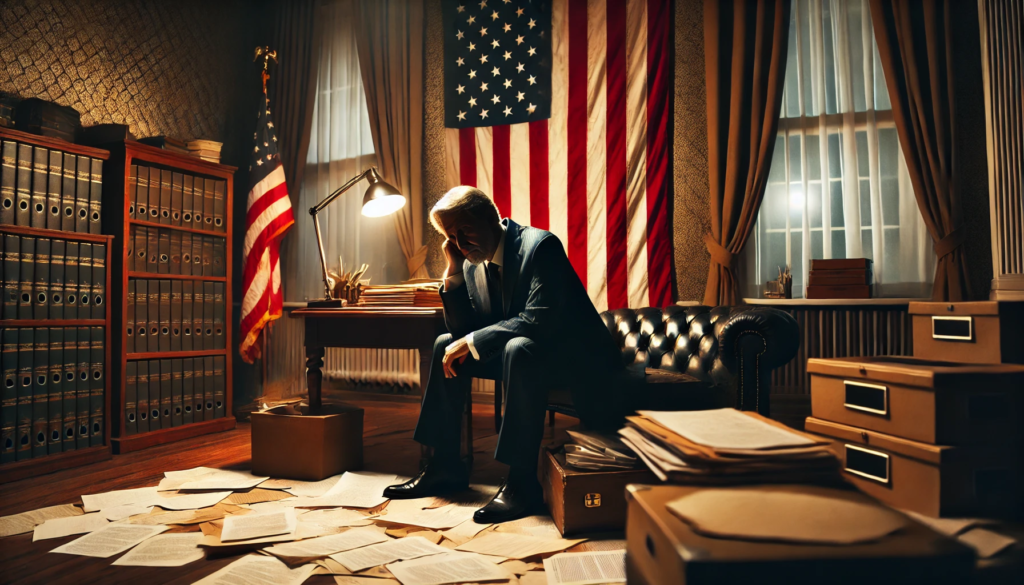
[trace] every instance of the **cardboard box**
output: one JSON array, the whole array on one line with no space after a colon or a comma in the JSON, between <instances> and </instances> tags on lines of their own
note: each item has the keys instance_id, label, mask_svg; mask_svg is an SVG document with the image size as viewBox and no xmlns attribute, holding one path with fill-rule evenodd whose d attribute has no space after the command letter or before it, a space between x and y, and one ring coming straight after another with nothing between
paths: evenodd
<instances>
[{"instance_id":1,"label":"cardboard box","mask_svg":"<svg viewBox=\"0 0 1024 585\"><path fill-rule=\"evenodd\" d=\"M1024 499L1021 490L1021 466L1019 454L1007 440L1001 445L974 447L962 447L935 445L909 440L855 427L808 417L804 429L832 441L831 447L841 461L844 477L862 491L893 507L910 510L934 517L969 517L980 516L1004 519L1019 518Z\"/></svg>"},{"instance_id":2,"label":"cardboard box","mask_svg":"<svg viewBox=\"0 0 1024 585\"><path fill-rule=\"evenodd\" d=\"M546 501L555 525L563 535L602 531L621 531L625 526L626 513L625 490L627 483L656 483L658 478L646 467L630 470L618 470L600 471L579 470L567 465L564 454L560 452L545 452L542 484Z\"/></svg>"},{"instance_id":3,"label":"cardboard box","mask_svg":"<svg viewBox=\"0 0 1024 585\"><path fill-rule=\"evenodd\" d=\"M1024 364L1024 329L1020 326L1024 319L1024 303L1016 302L979 301L975 302L909 302L908 310L912 319L914 356L926 359L955 362Z\"/></svg>"},{"instance_id":4,"label":"cardboard box","mask_svg":"<svg viewBox=\"0 0 1024 585\"><path fill-rule=\"evenodd\" d=\"M299 413L287 405L251 414L252 471L256 474L278 478L317 481L347 471L361 469L363 461L362 443L364 409L340 404L325 404L316 415Z\"/></svg>"},{"instance_id":5,"label":"cardboard box","mask_svg":"<svg viewBox=\"0 0 1024 585\"><path fill-rule=\"evenodd\" d=\"M876 541L845 546L835 546L717 538L700 535L665 507L668 502L703 488L694 486L651 486L632 484L627 489L628 514L626 532L627 549L626 568L628 584L670 584L703 585L776 583L818 585L872 585L918 583L968 583L974 566L974 552L966 546L911 520L906 527ZM864 501L870 499L852 490L836 490L837 496Z\"/></svg>"}]
</instances>

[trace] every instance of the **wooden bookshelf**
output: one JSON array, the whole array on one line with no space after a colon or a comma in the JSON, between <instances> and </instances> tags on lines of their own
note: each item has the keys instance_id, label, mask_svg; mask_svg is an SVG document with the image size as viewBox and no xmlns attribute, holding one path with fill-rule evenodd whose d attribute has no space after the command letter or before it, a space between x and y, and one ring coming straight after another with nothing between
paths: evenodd
<instances>
[{"instance_id":1,"label":"wooden bookshelf","mask_svg":"<svg viewBox=\"0 0 1024 585\"><path fill-rule=\"evenodd\" d=\"M111 180L104 182L104 232L114 235L114 252L110 271L114 276L110 298L117 299L118 305L113 318L113 347L115 358L112 365L115 371L112 443L114 453L125 453L205 434L227 430L236 426L232 408L233 378L231 353L233 345L232 304L232 204L234 167L214 163L131 141L104 145L112 154L104 166L104 172ZM128 319L127 291L130 280L167 280L224 283L224 348L188 351L128 352L126 326ZM224 356L224 415L220 417L131 434L127 432L126 390L127 366L129 361L184 359L185 358ZM224 231L209 230L132 218L129 211L131 203L130 176L132 165L161 169L225 182L224 209ZM133 225L224 239L224 276L201 276L129 270L127 238L131 237Z\"/></svg>"},{"instance_id":2,"label":"wooden bookshelf","mask_svg":"<svg viewBox=\"0 0 1024 585\"><path fill-rule=\"evenodd\" d=\"M104 289L108 301L105 306L103 319L0 319L0 329L17 328L85 327L104 327L104 363L109 365L111 361L111 322L112 312L109 303L112 279L110 270L113 247L113 237L109 236L13 225L0 225L0 235L7 234L73 242L101 243L106 245L106 265ZM109 459L112 455L111 426L112 371L107 367L104 376L103 440L101 444L24 460L0 464L0 484L6 483ZM0 137L7 139L15 136L18 141L100 158L106 158L108 152L95 149L89 149L54 139L42 137L0 129Z\"/></svg>"}]
</instances>

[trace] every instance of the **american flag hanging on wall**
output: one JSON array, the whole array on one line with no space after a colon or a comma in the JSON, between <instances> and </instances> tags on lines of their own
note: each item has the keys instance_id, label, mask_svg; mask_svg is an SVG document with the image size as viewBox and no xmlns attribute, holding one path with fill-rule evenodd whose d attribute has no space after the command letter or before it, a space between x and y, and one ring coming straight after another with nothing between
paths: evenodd
<instances>
[{"instance_id":1,"label":"american flag hanging on wall","mask_svg":"<svg viewBox=\"0 0 1024 585\"><path fill-rule=\"evenodd\" d=\"M276 135L271 118L270 103L267 97L264 77L262 103L259 112L249 170L250 186L247 202L246 229L243 251L243 289L240 324L241 336L239 351L245 362L252 363L261 356L259 337L267 323L281 317L283 306L279 250L281 238L294 223L292 208L288 194L282 162L278 153Z\"/></svg>"},{"instance_id":2,"label":"american flag hanging on wall","mask_svg":"<svg viewBox=\"0 0 1024 585\"><path fill-rule=\"evenodd\" d=\"M492 196L502 215L523 224L551 231L562 241L569 259L598 310L671 304L672 280L670 141L671 41L672 21L671 0L445 0L445 97L447 186L474 185Z\"/></svg>"}]
</instances>

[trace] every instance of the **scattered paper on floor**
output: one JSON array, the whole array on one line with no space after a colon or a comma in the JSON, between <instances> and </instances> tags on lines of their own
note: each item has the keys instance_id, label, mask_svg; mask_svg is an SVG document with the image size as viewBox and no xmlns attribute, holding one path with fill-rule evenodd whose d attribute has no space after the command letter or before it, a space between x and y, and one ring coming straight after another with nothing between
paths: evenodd
<instances>
[{"instance_id":1,"label":"scattered paper on floor","mask_svg":"<svg viewBox=\"0 0 1024 585\"><path fill-rule=\"evenodd\" d=\"M960 541L974 549L980 558L988 558L998 554L1007 548L1015 544L1017 540L1005 536L996 532L982 528L975 528L962 534L957 537Z\"/></svg>"},{"instance_id":2,"label":"scattered paper on floor","mask_svg":"<svg viewBox=\"0 0 1024 585\"><path fill-rule=\"evenodd\" d=\"M358 510L342 509L328 510L312 510L301 515L302 522L340 526L353 526L368 525L375 516L366 514Z\"/></svg>"},{"instance_id":3,"label":"scattered paper on floor","mask_svg":"<svg viewBox=\"0 0 1024 585\"><path fill-rule=\"evenodd\" d=\"M153 510L153 506L125 505L104 509L99 512L108 520L112 522L126 519L134 516L150 514Z\"/></svg>"},{"instance_id":4,"label":"scattered paper on floor","mask_svg":"<svg viewBox=\"0 0 1024 585\"><path fill-rule=\"evenodd\" d=\"M442 532L442 536L458 545L463 544L474 538L478 534L485 529L493 525L476 523L473 519L469 519L452 528Z\"/></svg>"},{"instance_id":5,"label":"scattered paper on floor","mask_svg":"<svg viewBox=\"0 0 1024 585\"><path fill-rule=\"evenodd\" d=\"M398 478L393 474L384 474L369 472L346 472L336 484L322 496L304 501L301 507L334 507L375 508L388 500L382 494L384 489L395 482Z\"/></svg>"},{"instance_id":6,"label":"scattered paper on floor","mask_svg":"<svg viewBox=\"0 0 1024 585\"><path fill-rule=\"evenodd\" d=\"M37 541L93 532L102 528L110 523L102 514L94 513L85 515L51 519L35 527L33 534L33 542Z\"/></svg>"},{"instance_id":7,"label":"scattered paper on floor","mask_svg":"<svg viewBox=\"0 0 1024 585\"><path fill-rule=\"evenodd\" d=\"M351 571L356 572L367 568L390 563L401 560L408 560L434 554L447 553L451 551L432 543L420 537L409 537L331 555L329 556L343 565Z\"/></svg>"},{"instance_id":8,"label":"scattered paper on floor","mask_svg":"<svg viewBox=\"0 0 1024 585\"><path fill-rule=\"evenodd\" d=\"M198 546L203 534L196 533L161 534L146 540L112 563L114 565L127 566L178 567L202 559L205 552Z\"/></svg>"},{"instance_id":9,"label":"scattered paper on floor","mask_svg":"<svg viewBox=\"0 0 1024 585\"><path fill-rule=\"evenodd\" d=\"M0 537L4 537L31 532L35 526L51 519L61 518L81 515L83 512L82 508L69 504L38 509L18 514L0 517Z\"/></svg>"},{"instance_id":10,"label":"scattered paper on floor","mask_svg":"<svg viewBox=\"0 0 1024 585\"><path fill-rule=\"evenodd\" d=\"M136 489L117 490L98 494L82 495L83 509L86 512L93 512L105 509L128 505L151 506L160 498L157 487L145 487Z\"/></svg>"},{"instance_id":11,"label":"scattered paper on floor","mask_svg":"<svg viewBox=\"0 0 1024 585\"><path fill-rule=\"evenodd\" d=\"M183 490L243 490L253 488L270 478L265 476L257 476L247 471L223 470L216 470L211 473L204 474L181 485L178 489Z\"/></svg>"},{"instance_id":12,"label":"scattered paper on floor","mask_svg":"<svg viewBox=\"0 0 1024 585\"><path fill-rule=\"evenodd\" d=\"M258 585L299 585L311 575L316 565L308 564L292 569L275 557L260 555L246 555L216 572L198 581L193 585L237 585L241 584Z\"/></svg>"},{"instance_id":13,"label":"scattered paper on floor","mask_svg":"<svg viewBox=\"0 0 1024 585\"><path fill-rule=\"evenodd\" d=\"M617 551L607 551L572 553L561 553L548 558L543 561L545 571L548 577L548 582L552 585L579 585L626 582L625 565L625 549Z\"/></svg>"},{"instance_id":14,"label":"scattered paper on floor","mask_svg":"<svg viewBox=\"0 0 1024 585\"><path fill-rule=\"evenodd\" d=\"M108 558L125 551L142 542L167 530L167 526L146 526L122 524L108 524L107 526L63 545L50 552L104 558Z\"/></svg>"},{"instance_id":15,"label":"scattered paper on floor","mask_svg":"<svg viewBox=\"0 0 1024 585\"><path fill-rule=\"evenodd\" d=\"M294 509L287 509L279 512L261 513L255 513L246 515L225 517L221 537L222 542L241 540L247 540L269 536L274 536L293 532L296 528L297 520Z\"/></svg>"},{"instance_id":16,"label":"scattered paper on floor","mask_svg":"<svg viewBox=\"0 0 1024 585\"><path fill-rule=\"evenodd\" d=\"M448 529L461 524L467 520L471 520L477 508L469 506L461 506L450 504L440 508L423 509L415 512L392 512L382 516L380 520L392 523L423 527L438 530Z\"/></svg>"},{"instance_id":17,"label":"scattered paper on floor","mask_svg":"<svg viewBox=\"0 0 1024 585\"><path fill-rule=\"evenodd\" d=\"M508 579L513 575L506 569L479 554L459 553L448 552L448 553L388 564L387 569L404 585L439 585L453 583L462 583Z\"/></svg>"},{"instance_id":18,"label":"scattered paper on floor","mask_svg":"<svg viewBox=\"0 0 1024 585\"><path fill-rule=\"evenodd\" d=\"M530 571L519 577L519 581L520 585L548 585L547 575L545 571Z\"/></svg>"},{"instance_id":19,"label":"scattered paper on floor","mask_svg":"<svg viewBox=\"0 0 1024 585\"><path fill-rule=\"evenodd\" d=\"M329 555L366 546L388 541L388 537L375 530L355 528L341 533L277 545L264 549L265 552L281 557L306 558L325 557Z\"/></svg>"},{"instance_id":20,"label":"scattered paper on floor","mask_svg":"<svg viewBox=\"0 0 1024 585\"><path fill-rule=\"evenodd\" d=\"M335 575L334 577L336 585L398 585L399 581L388 578L379 578L350 575Z\"/></svg>"},{"instance_id":21,"label":"scattered paper on floor","mask_svg":"<svg viewBox=\"0 0 1024 585\"><path fill-rule=\"evenodd\" d=\"M516 559L528 558L539 554L562 551L586 540L582 539L573 540L569 539L539 537L523 534L499 532L492 531L457 547L456 550L497 556Z\"/></svg>"},{"instance_id":22,"label":"scattered paper on floor","mask_svg":"<svg viewBox=\"0 0 1024 585\"><path fill-rule=\"evenodd\" d=\"M304 497L318 497L324 495L340 480L342 473L319 481L308 481L277 479L271 479L259 485L261 488L268 489L284 490L295 496Z\"/></svg>"},{"instance_id":23,"label":"scattered paper on floor","mask_svg":"<svg viewBox=\"0 0 1024 585\"><path fill-rule=\"evenodd\" d=\"M210 507L220 502L233 493L229 491L217 491L174 496L168 496L158 495L151 503L167 510L192 510Z\"/></svg>"},{"instance_id":24,"label":"scattered paper on floor","mask_svg":"<svg viewBox=\"0 0 1024 585\"><path fill-rule=\"evenodd\" d=\"M247 505L259 503L277 501L294 497L287 492L258 488L254 488L247 491L233 493L224 500L227 503L238 505Z\"/></svg>"}]
</instances>

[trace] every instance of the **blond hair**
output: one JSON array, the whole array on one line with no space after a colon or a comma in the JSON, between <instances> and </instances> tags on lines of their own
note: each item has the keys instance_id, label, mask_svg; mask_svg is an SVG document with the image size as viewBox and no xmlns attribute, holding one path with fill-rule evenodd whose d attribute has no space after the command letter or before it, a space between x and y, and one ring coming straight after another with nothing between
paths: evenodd
<instances>
[{"instance_id":1,"label":"blond hair","mask_svg":"<svg viewBox=\"0 0 1024 585\"><path fill-rule=\"evenodd\" d=\"M459 212L467 212L480 219L492 219L496 222L500 221L500 213L493 201L480 189L470 186L463 185L452 188L440 199L435 203L429 214L431 224L441 233L445 233L440 221L441 216L450 216Z\"/></svg>"}]
</instances>

